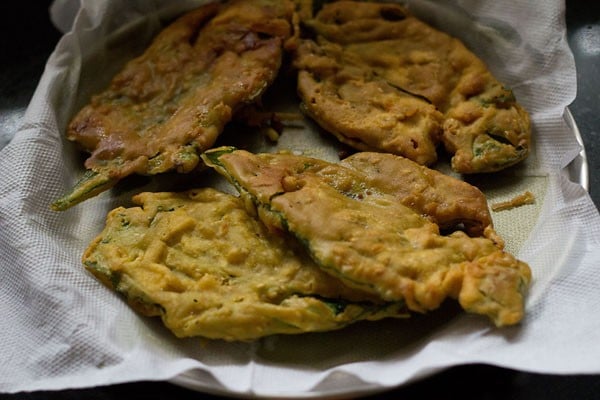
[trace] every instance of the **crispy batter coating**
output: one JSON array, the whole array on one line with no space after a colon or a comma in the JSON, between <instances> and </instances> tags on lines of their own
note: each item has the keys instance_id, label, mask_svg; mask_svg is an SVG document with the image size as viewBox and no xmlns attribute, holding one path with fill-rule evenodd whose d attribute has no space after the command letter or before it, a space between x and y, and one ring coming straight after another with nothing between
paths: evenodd
<instances>
[{"instance_id":1,"label":"crispy batter coating","mask_svg":"<svg viewBox=\"0 0 600 400\"><path fill-rule=\"evenodd\" d=\"M294 66L298 69L298 92L302 100L302 110L323 128L334 135L342 142L362 151L382 151L405 156L421 164L431 164L437 160L436 146L440 140L442 120L442 114L424 99L412 95L405 92L358 63L341 45L321 39L318 44L310 40L302 40L295 52Z\"/></svg>"},{"instance_id":2,"label":"crispy batter coating","mask_svg":"<svg viewBox=\"0 0 600 400\"><path fill-rule=\"evenodd\" d=\"M452 168L459 173L493 172L511 166L524 159L529 153L531 129L528 114L516 101L512 93L496 80L484 64L458 40L433 28L409 14L407 10L398 4L349 1L339 1L326 4L315 17L306 19L303 26L314 34L314 39L305 39L298 47L296 64L299 69L299 92L311 116L327 129L338 129L337 136L351 136L358 142L363 133L350 129L348 134L343 129L348 126L361 125L364 118L374 125L371 130L385 138L390 135L390 120L381 118L381 123L363 113L371 102L383 101L388 94L377 96L373 90L361 89L378 81L414 97L414 102L425 99L443 115L441 139L447 151L453 154ZM345 97L335 91L348 83L346 70L351 70L350 78L353 83L362 75L362 81L355 91L351 108L356 109L356 113L342 112L330 105ZM407 123L398 117L396 130L411 139L414 118ZM423 160L408 152L392 151L389 146L381 146L376 150L397 153L424 164ZM315 96L315 86L321 90L320 96L329 98L325 101ZM430 111L424 112L425 106L420 107L424 117L433 118ZM435 143L437 137L429 131L430 136ZM417 143L422 146L422 141L416 138Z\"/></svg>"},{"instance_id":3,"label":"crispy batter coating","mask_svg":"<svg viewBox=\"0 0 600 400\"><path fill-rule=\"evenodd\" d=\"M212 146L225 125L240 106L256 101L275 78L282 60L283 43L291 34L291 22L294 6L291 1L259 0L235 0L222 4L212 3L185 14L158 34L145 53L130 62L116 75L107 89L94 97L73 119L67 128L67 138L78 143L83 149L91 153L84 166L90 171L68 195L52 204L54 209L62 210L111 187L119 180L133 173L153 175L173 170L185 173L193 169L199 162L198 154Z\"/></svg>"},{"instance_id":4,"label":"crispy batter coating","mask_svg":"<svg viewBox=\"0 0 600 400\"><path fill-rule=\"evenodd\" d=\"M535 196L531 191L526 191L518 195L509 200L499 202L491 205L491 209L494 211L503 211L518 207L535 203Z\"/></svg>"},{"instance_id":5,"label":"crispy batter coating","mask_svg":"<svg viewBox=\"0 0 600 400\"><path fill-rule=\"evenodd\" d=\"M471 236L480 236L492 234L492 221L485 195L476 187L432 169L420 165L406 158L385 153L359 152L341 161L341 165L353 169L362 174L367 187L376 187L379 191L394 195L402 204L427 217L443 230L463 229Z\"/></svg>"},{"instance_id":6,"label":"crispy batter coating","mask_svg":"<svg viewBox=\"0 0 600 400\"><path fill-rule=\"evenodd\" d=\"M306 247L315 261L325 270L350 286L371 292L389 301L404 301L411 311L424 312L437 308L447 297L457 298L462 307L469 312L486 315L498 326L516 324L522 319L524 312L524 297L531 278L529 266L502 250L494 241L484 237L471 238L459 230L446 236L440 234L438 226L405 205L387 191L370 185L364 175L353 169L315 159L287 154L255 154L230 148L217 148L201 155L206 163L228 178L257 208L261 220L273 229L282 229L295 235Z\"/></svg>"},{"instance_id":7,"label":"crispy batter coating","mask_svg":"<svg viewBox=\"0 0 600 400\"><path fill-rule=\"evenodd\" d=\"M251 340L273 334L290 334L338 329L356 321L406 316L406 309L402 302L385 302L363 291L350 288L320 270L303 251L297 249L284 237L272 234L258 221L247 213L241 199L209 188L177 193L142 193L134 197L134 202L140 206L127 209L120 207L110 212L105 228L84 253L83 262L89 270L108 286L123 294L133 308L144 315L161 317L165 325L178 337L198 336L228 340Z\"/></svg>"}]
</instances>

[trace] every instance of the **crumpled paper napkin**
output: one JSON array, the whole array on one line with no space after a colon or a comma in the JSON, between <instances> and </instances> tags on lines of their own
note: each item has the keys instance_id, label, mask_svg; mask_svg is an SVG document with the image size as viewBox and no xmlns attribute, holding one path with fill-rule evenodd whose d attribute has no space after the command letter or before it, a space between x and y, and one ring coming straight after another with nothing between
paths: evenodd
<instances>
[{"instance_id":1,"label":"crumpled paper napkin","mask_svg":"<svg viewBox=\"0 0 600 400\"><path fill-rule=\"evenodd\" d=\"M566 178L564 169L581 149L563 120L563 112L575 97L575 67L565 36L564 7L563 1L457 0L442 3L426 0L406 2L416 15L460 38L489 65L495 75L513 89L519 101L532 113L535 151L524 165L510 172L508 189L496 184L494 175L480 181L490 199L504 199L530 187L536 192L536 205L494 214L496 226L509 245L533 269L534 281L527 303L527 316L520 326L496 330L486 319L458 312L451 304L428 316L359 324L337 332L291 336L273 336L254 343L229 343L196 339L175 339L157 320L138 316L116 295L93 279L83 268L79 259L88 242L102 229L106 212L132 194L108 192L64 212L52 212L48 205L71 186L82 172L80 154L63 137L68 119L97 91L103 88L125 61L140 53L166 20L202 1L88 1L58 0L52 7L52 19L66 32L50 58L20 129L0 154L0 240L0 330L0 392L11 392L86 387L141 380L170 380L199 390L240 395L291 397L357 393L400 385L454 365L483 363L542 373L600 373L600 347L596 342L600 326L600 216L584 189Z\"/></svg>"}]
</instances>

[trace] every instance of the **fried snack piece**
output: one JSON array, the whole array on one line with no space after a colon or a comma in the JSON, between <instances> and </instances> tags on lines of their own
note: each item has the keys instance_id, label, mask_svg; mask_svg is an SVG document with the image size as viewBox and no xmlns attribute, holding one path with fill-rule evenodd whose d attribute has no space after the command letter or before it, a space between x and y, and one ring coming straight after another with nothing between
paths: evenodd
<instances>
[{"instance_id":1,"label":"fried snack piece","mask_svg":"<svg viewBox=\"0 0 600 400\"><path fill-rule=\"evenodd\" d=\"M331 133L340 141L362 151L382 151L404 156L421 164L433 164L437 159L437 152L436 148L441 136L442 114L424 99L407 93L356 62L343 47L336 43L320 40L318 44L310 40L303 40L295 51L294 65L298 70L298 92L302 100L301 107L304 112L318 123L322 128Z\"/></svg>"},{"instance_id":2,"label":"fried snack piece","mask_svg":"<svg viewBox=\"0 0 600 400\"><path fill-rule=\"evenodd\" d=\"M315 34L315 40L306 39L299 47L296 64L300 70L299 92L307 107L319 108L308 113L318 121L326 115L328 125L336 125L330 120L338 118L346 125L350 114L339 114L325 102L310 105L314 92L312 88L321 78L325 63L321 58L329 59L330 76L335 76L345 69L353 69L353 77L362 74L369 80L377 79L418 99L425 99L444 115L442 141L447 151L453 154L452 168L459 173L476 173L497 171L515 164L527 157L530 145L531 127L528 113L517 103L511 91L506 88L492 75L483 62L472 53L458 40L431 27L413 16L404 8L397 4L350 1L338 1L324 6L315 17L304 20L304 27ZM366 103L373 101L370 93L365 92L361 102ZM388 130L385 124L379 124L381 135L388 136ZM352 118L360 120L365 117L360 111ZM332 97L332 90L326 90L323 95ZM336 77L334 85L339 86L340 79ZM401 154L419 162L409 154ZM382 146L379 151L390 151ZM361 94L354 97L360 100Z\"/></svg>"},{"instance_id":3,"label":"fried snack piece","mask_svg":"<svg viewBox=\"0 0 600 400\"><path fill-rule=\"evenodd\" d=\"M254 154L229 148L217 148L202 154L204 161L229 179L250 203L254 203L261 220L272 229L280 229L292 233L304 244L315 261L326 271L351 286L376 294L388 301L404 301L411 311L424 312L435 309L448 297L456 298L466 311L487 316L498 326L517 324L524 316L524 297L531 278L529 266L502 250L494 241L483 237L471 238L460 230L446 236L440 234L438 226L408 207L400 203L396 197L369 185L363 174L356 170L310 158L285 154Z\"/></svg>"},{"instance_id":4,"label":"fried snack piece","mask_svg":"<svg viewBox=\"0 0 600 400\"><path fill-rule=\"evenodd\" d=\"M531 191L526 191L518 195L509 200L499 202L491 205L491 209L494 211L503 211L512 209L518 207L535 203L535 196Z\"/></svg>"},{"instance_id":5,"label":"fried snack piece","mask_svg":"<svg viewBox=\"0 0 600 400\"><path fill-rule=\"evenodd\" d=\"M72 191L51 205L56 210L64 210L111 187L122 178L134 173L152 175L174 170L183 173L191 171L199 162L199 153L211 147L234 112L242 105L255 102L275 78L282 61L283 43L291 34L291 20L295 5L289 1L268 0L234 0L222 5L214 3L203 6L182 16L158 34L145 53L130 62L116 75L107 89L94 97L73 119L67 129L67 139L74 141L91 154L85 163L88 172Z\"/></svg>"},{"instance_id":6,"label":"fried snack piece","mask_svg":"<svg viewBox=\"0 0 600 400\"><path fill-rule=\"evenodd\" d=\"M207 188L180 193L141 193L132 200L141 207L117 208L109 213L105 229L91 244L83 256L84 265L106 285L125 295L130 305L144 315L161 317L165 325L178 337L198 336L228 340L251 340L273 334L290 334L338 329L356 321L406 316L406 309L402 302L384 302L377 297L348 287L320 270L303 251L294 251L284 237L273 235L262 224L247 213L240 198Z\"/></svg>"},{"instance_id":7,"label":"fried snack piece","mask_svg":"<svg viewBox=\"0 0 600 400\"><path fill-rule=\"evenodd\" d=\"M340 164L355 171L360 173L367 187L375 188L381 192L393 195L403 204L420 214L426 216L443 230L448 231L462 229L471 236L488 236L492 239L500 241L494 234L491 217L485 196L478 188L458 179L451 177L440 172L420 165L406 158L385 153L365 152L360 152L343 159Z\"/></svg>"}]
</instances>

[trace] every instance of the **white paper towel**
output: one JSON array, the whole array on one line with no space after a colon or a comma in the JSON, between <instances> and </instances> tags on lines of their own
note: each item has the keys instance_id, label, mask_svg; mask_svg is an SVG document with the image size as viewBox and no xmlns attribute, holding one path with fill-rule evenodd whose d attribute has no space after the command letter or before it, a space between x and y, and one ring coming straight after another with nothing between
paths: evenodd
<instances>
[{"instance_id":1,"label":"white paper towel","mask_svg":"<svg viewBox=\"0 0 600 400\"><path fill-rule=\"evenodd\" d=\"M70 117L88 100L91 94L102 89L124 62L142 51L152 37L168 19L202 1L59 1L52 6L53 21L67 31L51 57L19 131L10 144L0 152L0 276L0 330L0 392L77 388L141 380L166 380L188 371L178 383L213 392L268 396L311 396L369 390L399 385L456 364L485 363L541 373L600 373L600 346L596 340L600 327L600 215L582 187L565 179L561 171L581 150L562 118L564 109L575 98L575 65L566 41L563 2L539 0L526 2L467 0L440 2L416 0L406 2L416 15L462 39L516 95L532 115L535 150L525 164L511 172L508 190L494 175L480 181L487 196L500 200L526 188L534 188L538 206L494 214L495 224L510 246L533 269L534 281L527 303L527 317L520 326L496 330L486 319L459 312L450 304L434 314L407 319L358 324L338 332L292 336L273 336L251 344L174 338L157 320L138 316L116 295L96 281L81 267L80 256L91 239L103 228L106 211L125 200L131 193L106 192L63 213L51 212L49 204L68 189L82 172L81 159L74 146L64 140L64 129Z\"/></svg>"}]
</instances>

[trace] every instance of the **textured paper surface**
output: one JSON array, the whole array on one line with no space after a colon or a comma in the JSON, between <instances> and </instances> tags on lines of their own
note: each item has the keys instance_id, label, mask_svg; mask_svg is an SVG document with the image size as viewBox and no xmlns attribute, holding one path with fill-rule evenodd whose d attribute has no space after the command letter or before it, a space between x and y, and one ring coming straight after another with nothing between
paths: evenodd
<instances>
[{"instance_id":1,"label":"textured paper surface","mask_svg":"<svg viewBox=\"0 0 600 400\"><path fill-rule=\"evenodd\" d=\"M407 1L414 14L460 38L487 63L494 74L514 90L518 100L530 111L533 120L535 151L525 164L507 173L476 178L492 204L531 189L536 195L536 204L493 214L497 229L506 240L508 248L530 264L535 279L527 302L527 317L520 326L498 330L482 317L462 314L451 302L433 314L409 319L357 324L338 332L292 336L274 336L250 344L175 338L156 320L137 316L121 299L90 276L81 265L80 256L91 239L103 228L106 212L117 205L126 204L130 195L140 190L168 189L168 179L139 179L61 213L50 211L49 204L73 184L82 171L82 160L74 145L63 140L64 129L70 117L97 91L101 90L124 62L141 52L167 19L200 2L186 1L58 1L52 7L53 21L67 32L53 53L26 114L22 128L0 154L0 256L2 283L0 287L0 355L0 392L84 387L132 381L171 379L187 371L177 382L212 392L280 396L315 396L396 386L451 366L476 362L546 373L600 373L600 349L595 340L600 327L600 246L600 216L582 186L568 181L561 171L581 150L563 121L563 110L575 97L575 67L565 37L563 1L531 1L527 2L462 0L444 2ZM305 129L287 128L277 146L295 149L309 155L331 158L336 155L327 138L304 136Z\"/></svg>"}]
</instances>

